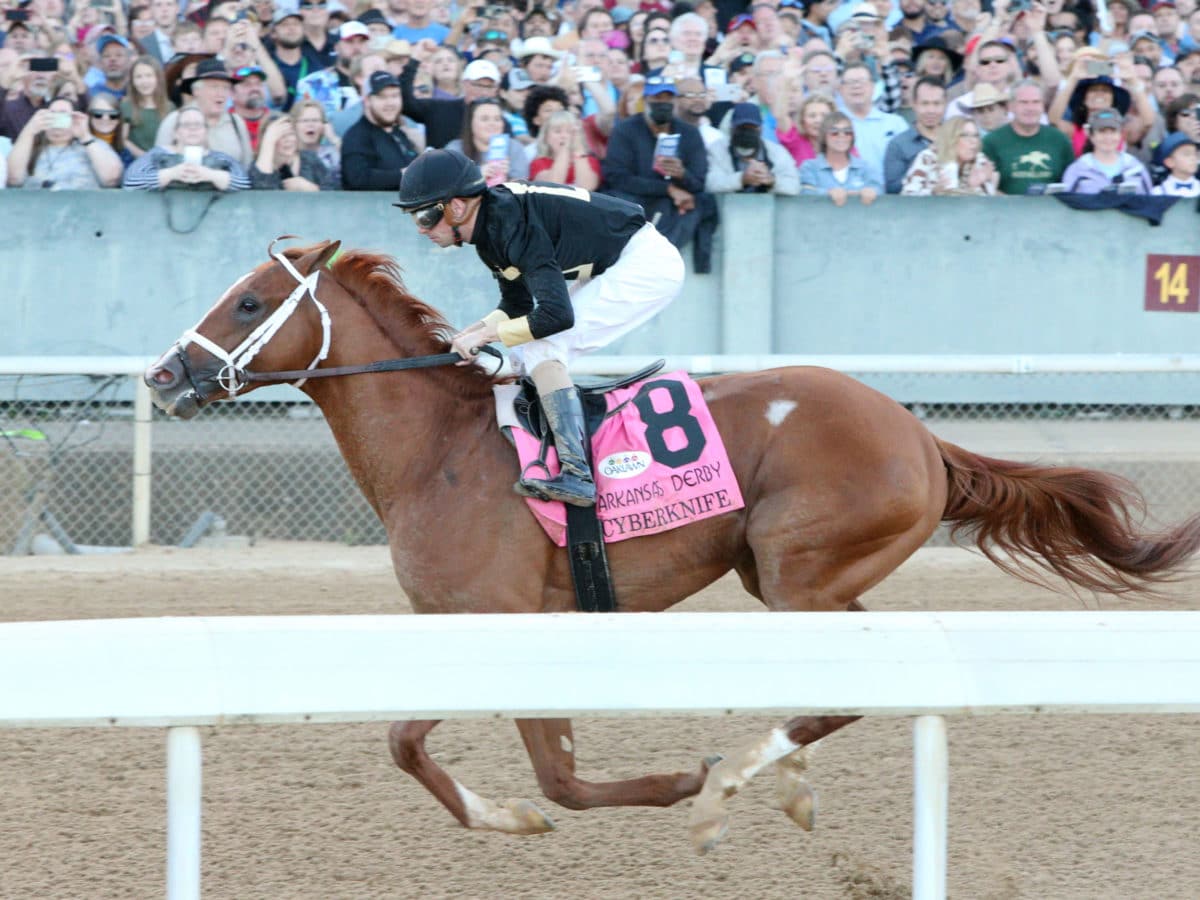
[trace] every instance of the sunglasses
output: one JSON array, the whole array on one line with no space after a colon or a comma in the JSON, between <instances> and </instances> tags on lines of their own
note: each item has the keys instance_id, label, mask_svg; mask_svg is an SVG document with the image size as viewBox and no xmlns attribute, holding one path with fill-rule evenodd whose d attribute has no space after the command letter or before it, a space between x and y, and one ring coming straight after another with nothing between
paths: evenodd
<instances>
[{"instance_id":1,"label":"sunglasses","mask_svg":"<svg viewBox=\"0 0 1200 900\"><path fill-rule=\"evenodd\" d=\"M444 213L444 203L439 202L435 204L414 210L410 213L418 227L426 229L432 229L442 220Z\"/></svg>"},{"instance_id":2,"label":"sunglasses","mask_svg":"<svg viewBox=\"0 0 1200 900\"><path fill-rule=\"evenodd\" d=\"M852 128L838 128L831 128L826 131L826 136L853 136L853 132Z\"/></svg>"},{"instance_id":3,"label":"sunglasses","mask_svg":"<svg viewBox=\"0 0 1200 900\"><path fill-rule=\"evenodd\" d=\"M116 120L120 118L120 111L108 111L96 110L90 112L90 116L94 119L109 119Z\"/></svg>"},{"instance_id":4,"label":"sunglasses","mask_svg":"<svg viewBox=\"0 0 1200 900\"><path fill-rule=\"evenodd\" d=\"M325 4L322 2L303 2L299 3L299 9L319 9L324 8Z\"/></svg>"},{"instance_id":5,"label":"sunglasses","mask_svg":"<svg viewBox=\"0 0 1200 900\"><path fill-rule=\"evenodd\" d=\"M980 65L1001 65L1007 62L1007 57L1000 58L980 58Z\"/></svg>"}]
</instances>

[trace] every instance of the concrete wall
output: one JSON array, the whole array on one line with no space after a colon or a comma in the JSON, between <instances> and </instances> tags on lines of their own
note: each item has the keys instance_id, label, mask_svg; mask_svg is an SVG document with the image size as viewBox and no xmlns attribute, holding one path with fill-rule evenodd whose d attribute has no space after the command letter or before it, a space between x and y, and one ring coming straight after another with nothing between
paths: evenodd
<instances>
[{"instance_id":1,"label":"concrete wall","mask_svg":"<svg viewBox=\"0 0 1200 900\"><path fill-rule=\"evenodd\" d=\"M685 294L662 317L612 349L630 353L1068 353L1194 352L1200 345L1200 315L1144 312L1145 255L1193 253L1197 221L1193 203L1179 202L1159 229L1119 212L1073 212L1051 198L933 199L885 198L869 209L853 202L841 210L822 199L787 199L724 197L714 274L689 276ZM438 250L419 237L406 217L390 206L390 195L253 193L220 197L191 193L141 194L110 192L63 194L11 191L0 196L9 233L0 250L6 297L0 308L0 355L142 355L159 353L200 317L231 282L264 259L268 241L285 232L390 252L404 264L409 289L462 324L493 307L494 283L470 250ZM885 388L902 385L918 399L1006 399L1012 379L920 379L875 378ZM1193 383L1142 376L1122 378L1114 390L1153 398L1195 396ZM1086 379L1061 379L1056 390L1069 400L1096 393Z\"/></svg>"}]
</instances>

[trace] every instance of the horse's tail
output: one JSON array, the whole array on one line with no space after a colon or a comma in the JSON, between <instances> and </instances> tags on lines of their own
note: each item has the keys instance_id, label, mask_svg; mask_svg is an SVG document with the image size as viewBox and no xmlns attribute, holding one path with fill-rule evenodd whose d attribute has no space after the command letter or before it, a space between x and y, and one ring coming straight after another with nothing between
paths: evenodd
<instances>
[{"instance_id":1,"label":"horse's tail","mask_svg":"<svg viewBox=\"0 0 1200 900\"><path fill-rule=\"evenodd\" d=\"M953 523L952 536L967 535L992 562L1018 578L1047 586L1047 582L1035 566L1088 590L1114 594L1143 591L1178 578L1188 560L1200 547L1200 515L1164 532L1142 532L1136 523L1145 513L1145 501L1135 485L1120 476L1082 468L1038 466L980 456L937 439L938 448L947 471L948 497L942 520Z\"/></svg>"}]
</instances>

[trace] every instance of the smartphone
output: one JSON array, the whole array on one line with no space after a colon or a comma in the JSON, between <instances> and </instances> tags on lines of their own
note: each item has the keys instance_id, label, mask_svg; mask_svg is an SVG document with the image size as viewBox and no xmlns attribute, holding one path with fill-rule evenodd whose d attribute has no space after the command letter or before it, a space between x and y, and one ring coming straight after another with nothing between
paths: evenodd
<instances>
[{"instance_id":1,"label":"smartphone","mask_svg":"<svg viewBox=\"0 0 1200 900\"><path fill-rule=\"evenodd\" d=\"M29 18L29 10L21 9L6 10L5 16L6 20L12 22L27 22Z\"/></svg>"},{"instance_id":2,"label":"smartphone","mask_svg":"<svg viewBox=\"0 0 1200 900\"><path fill-rule=\"evenodd\" d=\"M583 83L588 82L599 82L601 79L601 74L599 68L594 66L576 66L574 69L574 74L577 82Z\"/></svg>"},{"instance_id":3,"label":"smartphone","mask_svg":"<svg viewBox=\"0 0 1200 900\"><path fill-rule=\"evenodd\" d=\"M204 149L198 146L185 146L183 149L183 158L185 163L196 165L201 165L203 161Z\"/></svg>"},{"instance_id":4,"label":"smartphone","mask_svg":"<svg viewBox=\"0 0 1200 900\"><path fill-rule=\"evenodd\" d=\"M72 117L70 113L54 113L51 119L51 127L57 129L66 129L71 127L72 121Z\"/></svg>"},{"instance_id":5,"label":"smartphone","mask_svg":"<svg viewBox=\"0 0 1200 900\"><path fill-rule=\"evenodd\" d=\"M34 58L29 60L29 72L58 72L59 66L57 58L50 57L50 58L43 57L41 58Z\"/></svg>"},{"instance_id":6,"label":"smartphone","mask_svg":"<svg viewBox=\"0 0 1200 900\"><path fill-rule=\"evenodd\" d=\"M1111 77L1114 71L1112 62L1105 60L1096 60L1090 59L1085 61L1085 70L1088 75L1092 77Z\"/></svg>"},{"instance_id":7,"label":"smartphone","mask_svg":"<svg viewBox=\"0 0 1200 900\"><path fill-rule=\"evenodd\" d=\"M507 160L509 153L509 138L507 134L497 134L490 139L485 158L486 163L501 160Z\"/></svg>"}]
</instances>

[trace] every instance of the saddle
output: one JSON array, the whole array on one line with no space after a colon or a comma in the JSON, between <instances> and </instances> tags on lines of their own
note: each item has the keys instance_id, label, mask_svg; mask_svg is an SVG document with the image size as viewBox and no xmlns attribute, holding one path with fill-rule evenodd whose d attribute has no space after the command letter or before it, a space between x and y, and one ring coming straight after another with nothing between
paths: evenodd
<instances>
[{"instance_id":1,"label":"saddle","mask_svg":"<svg viewBox=\"0 0 1200 900\"><path fill-rule=\"evenodd\" d=\"M565 505L567 524L567 546L578 610L585 612L610 612L616 610L616 601L600 523L596 506L584 507ZM666 362L661 359L632 374L611 379L590 378L574 381L580 393L586 422L588 464L592 467L591 446L593 437L609 413L604 395L650 377L660 371ZM523 378L513 406L519 425L540 440L539 462L544 468L547 451L554 441L543 412L537 390L530 378Z\"/></svg>"},{"instance_id":2,"label":"saddle","mask_svg":"<svg viewBox=\"0 0 1200 900\"><path fill-rule=\"evenodd\" d=\"M633 373L615 378L603 379L588 375L572 381L580 393L586 419L588 436L592 437L606 417L606 406L604 395L647 379L660 371L665 365L665 359L660 359ZM514 410L520 426L540 440L545 449L553 439L543 413L537 389L529 377L524 377L519 381L520 391L514 401Z\"/></svg>"}]
</instances>

